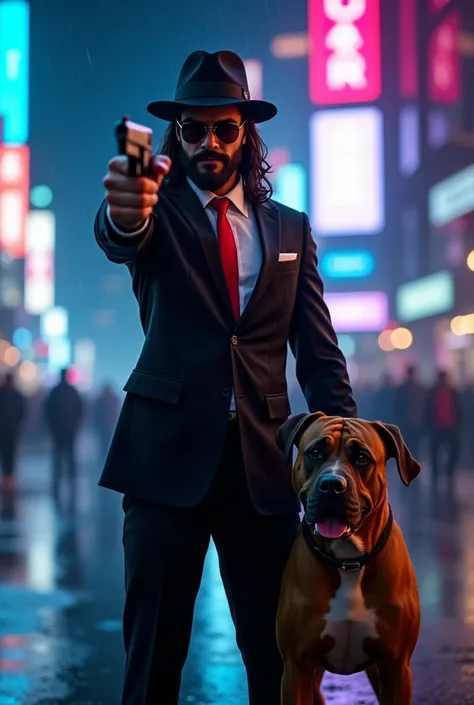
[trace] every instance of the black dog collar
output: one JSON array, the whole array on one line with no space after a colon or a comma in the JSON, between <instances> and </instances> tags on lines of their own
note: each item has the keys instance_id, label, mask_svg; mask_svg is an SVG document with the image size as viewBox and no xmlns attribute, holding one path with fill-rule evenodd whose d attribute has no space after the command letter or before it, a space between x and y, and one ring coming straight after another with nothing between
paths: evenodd
<instances>
[{"instance_id":1,"label":"black dog collar","mask_svg":"<svg viewBox=\"0 0 474 705\"><path fill-rule=\"evenodd\" d=\"M309 548L316 557L344 571L358 571L376 557L384 548L390 536L393 525L393 515L391 506L389 504L389 516L385 527L378 541L370 553L365 553L357 559L338 559L326 553L317 546L311 539L311 529L305 515L302 522L302 530L303 536Z\"/></svg>"}]
</instances>

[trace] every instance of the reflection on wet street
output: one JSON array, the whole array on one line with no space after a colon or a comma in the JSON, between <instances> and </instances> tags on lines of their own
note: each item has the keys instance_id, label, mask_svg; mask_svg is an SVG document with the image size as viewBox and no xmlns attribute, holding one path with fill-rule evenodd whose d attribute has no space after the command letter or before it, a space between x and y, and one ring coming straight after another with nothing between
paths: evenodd
<instances>
[{"instance_id":1,"label":"reflection on wet street","mask_svg":"<svg viewBox=\"0 0 474 705\"><path fill-rule=\"evenodd\" d=\"M49 493L49 464L47 456L26 457L22 459L17 492L10 498L2 497L0 528L0 705L74 703L78 705L115 705L120 702L123 655L120 628L123 592L120 497L95 487L99 467L83 449L82 468L73 502L65 493L56 506ZM442 487L437 495L430 491L427 473L409 489L400 486L392 469L391 500L396 518L402 526L416 568L423 607L422 635L413 661L416 705L467 705L474 702L474 517L474 475L460 474L455 492L449 497ZM192 644L184 675L182 702L227 705L243 705L246 701L244 672L219 576L215 552L210 552L197 605ZM344 678L326 675L324 685L327 704L372 705L376 702L364 675Z\"/></svg>"}]
</instances>

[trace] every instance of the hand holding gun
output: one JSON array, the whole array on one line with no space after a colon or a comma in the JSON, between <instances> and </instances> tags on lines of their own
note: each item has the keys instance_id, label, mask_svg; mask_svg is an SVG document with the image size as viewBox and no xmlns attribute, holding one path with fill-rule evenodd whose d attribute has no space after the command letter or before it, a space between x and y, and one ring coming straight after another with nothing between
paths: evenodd
<instances>
[{"instance_id":1,"label":"hand holding gun","mask_svg":"<svg viewBox=\"0 0 474 705\"><path fill-rule=\"evenodd\" d=\"M110 160L107 173L103 181L105 185L110 217L120 230L132 233L142 225L152 213L154 207L158 202L158 193L163 179L171 167L171 160L165 155L152 156L152 129L131 122L125 117L115 128L119 155Z\"/></svg>"}]
</instances>

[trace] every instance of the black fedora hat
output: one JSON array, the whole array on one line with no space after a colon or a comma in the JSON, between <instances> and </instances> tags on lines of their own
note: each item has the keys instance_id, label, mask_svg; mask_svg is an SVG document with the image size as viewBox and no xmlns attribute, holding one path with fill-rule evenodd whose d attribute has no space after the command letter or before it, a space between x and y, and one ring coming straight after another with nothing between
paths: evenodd
<instances>
[{"instance_id":1,"label":"black fedora hat","mask_svg":"<svg viewBox=\"0 0 474 705\"><path fill-rule=\"evenodd\" d=\"M178 78L174 101L154 101L147 106L148 112L158 118L170 121L174 121L185 107L216 107L230 105L238 105L244 118L256 122L263 122L269 120L277 114L277 107L270 102L250 99L246 73L243 60L235 53L230 51L219 51L214 53L198 50L191 53L184 63Z\"/></svg>"}]
</instances>

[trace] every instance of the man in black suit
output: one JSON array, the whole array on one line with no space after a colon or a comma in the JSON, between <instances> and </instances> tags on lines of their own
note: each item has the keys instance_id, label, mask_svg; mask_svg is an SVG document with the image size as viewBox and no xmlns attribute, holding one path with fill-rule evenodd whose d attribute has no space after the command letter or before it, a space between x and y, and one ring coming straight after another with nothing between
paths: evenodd
<instances>
[{"instance_id":1,"label":"man in black suit","mask_svg":"<svg viewBox=\"0 0 474 705\"><path fill-rule=\"evenodd\" d=\"M266 150L254 124L273 118L277 109L270 103L250 99L243 61L235 53L194 51L187 59L179 76L175 100L154 102L147 107L152 115L170 122L160 154L153 161L152 177L129 178L125 157L112 158L104 182L108 193L94 223L96 238L109 260L129 267L146 339L139 360L124 388L127 393L100 484L123 494L126 595L123 626L127 657L123 705L176 704L191 633L194 605L211 536L219 554L221 573L247 674L251 705L277 705L280 701L281 660L275 640L275 619L282 572L299 524L299 504L291 487L290 466L275 443L276 430L290 414L285 375L288 340L297 360L297 376L311 411L321 410L330 415L354 416L356 412L346 368L323 296L315 249L307 216L271 201Z\"/></svg>"}]
</instances>

